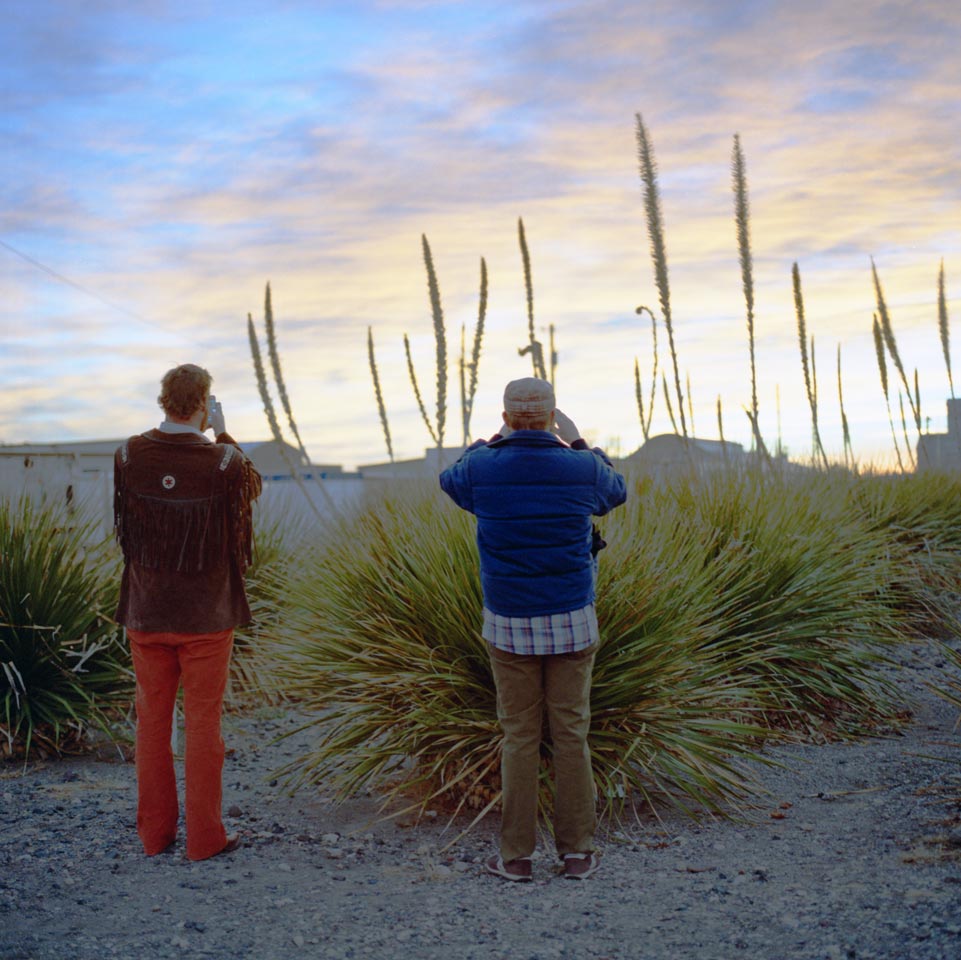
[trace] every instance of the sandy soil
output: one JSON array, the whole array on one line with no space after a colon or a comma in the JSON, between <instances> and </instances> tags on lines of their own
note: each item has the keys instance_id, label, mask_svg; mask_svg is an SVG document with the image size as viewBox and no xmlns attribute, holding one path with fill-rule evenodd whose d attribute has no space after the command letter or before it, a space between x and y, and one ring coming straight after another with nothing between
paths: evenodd
<instances>
[{"instance_id":1,"label":"sandy soil","mask_svg":"<svg viewBox=\"0 0 961 960\"><path fill-rule=\"evenodd\" d=\"M854 743L781 747L770 752L784 765L760 773L769 793L748 820L696 822L672 815L602 831L603 870L584 883L563 880L545 851L535 860L535 883L517 886L484 874L481 864L494 848L497 816L445 850L453 834L442 820L372 822L375 798L362 798L338 807L315 790L288 797L271 783L271 773L297 745L297 740L270 742L298 719L275 709L226 719L229 754L224 777L229 827L241 831L245 846L231 855L189 864L181 848L151 859L142 856L134 829L135 771L114 753L38 764L0 766L0 959L73 960L184 958L477 958L633 958L899 960L957 960L961 955L961 735L954 731L956 712L925 687L947 667L930 648L905 649L896 674L914 718L901 734Z\"/></svg>"}]
</instances>

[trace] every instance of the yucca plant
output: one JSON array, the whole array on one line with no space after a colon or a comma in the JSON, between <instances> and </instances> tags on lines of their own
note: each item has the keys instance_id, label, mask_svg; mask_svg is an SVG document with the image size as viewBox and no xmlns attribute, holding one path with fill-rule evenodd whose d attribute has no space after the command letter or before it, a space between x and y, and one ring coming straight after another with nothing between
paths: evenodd
<instances>
[{"instance_id":1,"label":"yucca plant","mask_svg":"<svg viewBox=\"0 0 961 960\"><path fill-rule=\"evenodd\" d=\"M302 517L291 505L267 506L258 503L254 509L254 542L253 559L246 571L246 590L253 620L235 630L229 696L232 705L242 706L254 703L275 703L286 699L286 692L278 686L274 664L274 644L287 611L284 587L288 580L291 567L297 563L305 544L316 534L316 527L305 529L301 521Z\"/></svg>"},{"instance_id":2,"label":"yucca plant","mask_svg":"<svg viewBox=\"0 0 961 960\"><path fill-rule=\"evenodd\" d=\"M888 587L893 607L903 614L908 629L915 635L941 631L945 622L950 623L961 592L961 479L952 474L926 471L895 477L869 473L850 488L851 509L862 515L872 528L881 532L895 561Z\"/></svg>"},{"instance_id":3,"label":"yucca plant","mask_svg":"<svg viewBox=\"0 0 961 960\"><path fill-rule=\"evenodd\" d=\"M64 509L45 506L25 498L16 502L0 501L0 749L7 753L58 752L80 744L91 725L106 728L108 707L129 700L131 683L128 652L121 640L121 630L112 618L116 607L120 571L116 553L108 544L95 541L95 523L70 517Z\"/></svg>"},{"instance_id":4,"label":"yucca plant","mask_svg":"<svg viewBox=\"0 0 961 960\"><path fill-rule=\"evenodd\" d=\"M756 679L754 702L777 728L815 732L827 725L834 731L853 730L880 717L890 699L874 669L887 644L901 636L886 586L893 574L886 534L851 514L848 499L849 474L844 471L825 476L749 471L732 471L707 479L674 485L680 511L691 517L704 546L704 563L711 568L711 591L716 603L711 644L716 651L729 651L738 664L735 672Z\"/></svg>"},{"instance_id":5,"label":"yucca plant","mask_svg":"<svg viewBox=\"0 0 961 960\"><path fill-rule=\"evenodd\" d=\"M292 787L311 782L332 782L343 798L415 761L416 768L403 777L403 790L422 784L428 798L437 790L464 798L487 781L498 764L497 727L493 688L480 627L481 609L476 560L468 517L444 502L432 483L429 494L423 487L392 496L327 529L322 543L303 557L287 588L287 613L278 669L286 688L309 710L316 711L320 736L314 747L284 770Z\"/></svg>"},{"instance_id":6,"label":"yucca plant","mask_svg":"<svg viewBox=\"0 0 961 960\"><path fill-rule=\"evenodd\" d=\"M888 642L900 635L900 618L888 589L893 559L884 531L850 510L848 487L831 474L775 477L730 472L715 478L678 478L667 485L636 478L627 506L605 519L598 606L602 641L594 676L591 747L598 792L613 812L630 799L721 811L752 793L741 760L755 757L764 737L842 735L869 727L884 715L892 698L875 667ZM283 684L314 714L317 742L282 771L293 788L315 782L335 786L342 798L372 785L385 790L387 801L416 794L410 803L485 810L498 801L499 732L487 652L480 635L481 608L473 520L448 504L432 485L389 497L325 531L324 542L304 557L289 586L278 670ZM544 777L542 802L550 805L550 780Z\"/></svg>"}]
</instances>

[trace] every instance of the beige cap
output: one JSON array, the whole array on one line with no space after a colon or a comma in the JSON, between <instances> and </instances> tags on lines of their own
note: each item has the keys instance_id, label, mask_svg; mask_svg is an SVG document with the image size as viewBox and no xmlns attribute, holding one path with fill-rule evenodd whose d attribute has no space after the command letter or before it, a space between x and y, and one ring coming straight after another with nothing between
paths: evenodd
<instances>
[{"instance_id":1,"label":"beige cap","mask_svg":"<svg viewBox=\"0 0 961 960\"><path fill-rule=\"evenodd\" d=\"M555 409L555 397L552 385L547 381L531 377L525 377L508 383L504 392L504 410L509 414L523 414L537 416L546 415Z\"/></svg>"}]
</instances>

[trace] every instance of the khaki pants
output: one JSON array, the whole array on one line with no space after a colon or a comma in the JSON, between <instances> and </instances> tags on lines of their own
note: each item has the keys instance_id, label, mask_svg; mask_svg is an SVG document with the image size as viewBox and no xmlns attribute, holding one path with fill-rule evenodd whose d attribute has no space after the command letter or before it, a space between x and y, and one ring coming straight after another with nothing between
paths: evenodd
<instances>
[{"instance_id":1,"label":"khaki pants","mask_svg":"<svg viewBox=\"0 0 961 960\"><path fill-rule=\"evenodd\" d=\"M222 772L225 751L221 733L222 704L228 677L233 630L206 634L148 633L128 630L136 679L136 769L138 785L137 828L148 857L163 851L177 836L178 798L171 744L172 721L178 686L184 687L186 820L188 859L202 860L221 852L227 840L222 818Z\"/></svg>"},{"instance_id":2,"label":"khaki pants","mask_svg":"<svg viewBox=\"0 0 961 960\"><path fill-rule=\"evenodd\" d=\"M531 855L536 844L538 782L544 710L546 706L552 743L556 791L554 817L555 841L558 855L592 851L596 818L595 795L587 739L590 726L590 694L592 671L597 644L577 653L539 656L514 655L490 646L491 663L497 694L497 713L504 736L501 767L503 794L503 807L500 852L504 862Z\"/></svg>"}]
</instances>

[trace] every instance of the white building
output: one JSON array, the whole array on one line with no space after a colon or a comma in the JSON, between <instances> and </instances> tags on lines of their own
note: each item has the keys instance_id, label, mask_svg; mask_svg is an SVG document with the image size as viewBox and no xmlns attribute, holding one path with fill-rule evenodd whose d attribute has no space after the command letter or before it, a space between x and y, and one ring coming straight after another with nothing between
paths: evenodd
<instances>
[{"instance_id":1,"label":"white building","mask_svg":"<svg viewBox=\"0 0 961 960\"><path fill-rule=\"evenodd\" d=\"M125 438L105 440L12 445L0 444L0 498L15 499L25 496L52 504L64 504L70 509L84 509L101 518L106 533L112 524L114 454ZM295 446L270 440L240 445L264 479L263 507L300 519L315 514L304 498L309 498L322 515L346 508L360 499L362 485L359 473L345 473L340 465L311 464ZM287 463L293 464L300 483L295 480Z\"/></svg>"},{"instance_id":2,"label":"white building","mask_svg":"<svg viewBox=\"0 0 961 960\"><path fill-rule=\"evenodd\" d=\"M947 470L954 471L961 470L961 399L948 399L947 404L948 433L944 434L925 434L919 438L917 449L917 470Z\"/></svg>"}]
</instances>

